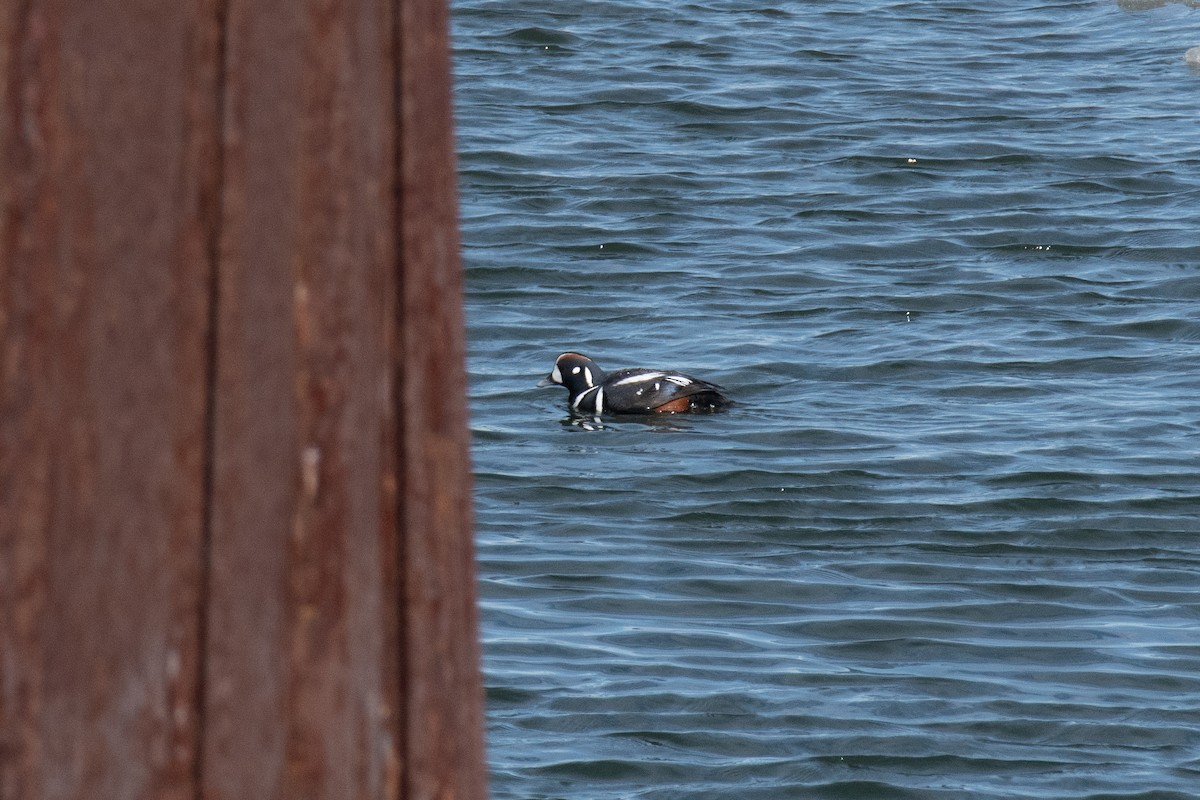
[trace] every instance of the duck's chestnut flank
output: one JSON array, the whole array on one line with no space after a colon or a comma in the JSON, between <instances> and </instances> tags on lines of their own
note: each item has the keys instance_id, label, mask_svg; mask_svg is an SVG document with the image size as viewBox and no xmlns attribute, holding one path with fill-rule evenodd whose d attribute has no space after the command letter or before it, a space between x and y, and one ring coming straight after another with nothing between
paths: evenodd
<instances>
[{"instance_id":1,"label":"duck's chestnut flank","mask_svg":"<svg viewBox=\"0 0 1200 800\"><path fill-rule=\"evenodd\" d=\"M724 394L725 390L718 385L677 371L641 368L623 369L606 374L590 357L574 352L567 352L558 357L550 373L538 386L560 385L567 389L570 408L575 412L592 415L613 414L700 413L723 410L734 402Z\"/></svg>"}]
</instances>

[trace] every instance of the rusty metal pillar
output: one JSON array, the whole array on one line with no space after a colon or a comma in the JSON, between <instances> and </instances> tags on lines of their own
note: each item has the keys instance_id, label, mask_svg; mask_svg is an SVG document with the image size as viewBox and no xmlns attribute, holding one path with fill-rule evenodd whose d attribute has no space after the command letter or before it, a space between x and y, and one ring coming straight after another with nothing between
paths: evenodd
<instances>
[{"instance_id":1,"label":"rusty metal pillar","mask_svg":"<svg viewBox=\"0 0 1200 800\"><path fill-rule=\"evenodd\" d=\"M0 800L79 798L483 798L482 703L478 663L447 21L445 0L306 2L202 0L186 3L25 1L0 5Z\"/></svg>"}]
</instances>

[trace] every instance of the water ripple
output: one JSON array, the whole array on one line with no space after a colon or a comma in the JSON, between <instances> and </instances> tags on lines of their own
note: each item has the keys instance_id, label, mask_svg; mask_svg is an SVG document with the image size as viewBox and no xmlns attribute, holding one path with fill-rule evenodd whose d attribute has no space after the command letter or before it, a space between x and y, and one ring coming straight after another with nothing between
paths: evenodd
<instances>
[{"instance_id":1,"label":"water ripple","mask_svg":"<svg viewBox=\"0 0 1200 800\"><path fill-rule=\"evenodd\" d=\"M493 798L1097 798L1191 799L1200 780L1200 556L1200 210L1200 148L1195 139L1196 76L1182 58L1200 39L1195 3L1110 2L747 4L738 0L563 0L539 7L497 0L454 2L459 148ZM719 381L740 401L730 413L701 418L573 420L560 392L533 389L559 351L582 348L605 366L672 366Z\"/></svg>"}]
</instances>

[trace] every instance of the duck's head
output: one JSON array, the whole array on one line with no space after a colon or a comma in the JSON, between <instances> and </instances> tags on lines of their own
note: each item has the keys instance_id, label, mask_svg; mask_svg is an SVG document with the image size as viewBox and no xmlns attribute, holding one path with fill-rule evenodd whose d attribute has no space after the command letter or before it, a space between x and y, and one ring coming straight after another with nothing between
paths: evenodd
<instances>
[{"instance_id":1,"label":"duck's head","mask_svg":"<svg viewBox=\"0 0 1200 800\"><path fill-rule=\"evenodd\" d=\"M552 370L538 385L542 387L554 385L564 386L572 397L598 385L604 379L604 373L590 358L578 353L569 352L559 355Z\"/></svg>"}]
</instances>

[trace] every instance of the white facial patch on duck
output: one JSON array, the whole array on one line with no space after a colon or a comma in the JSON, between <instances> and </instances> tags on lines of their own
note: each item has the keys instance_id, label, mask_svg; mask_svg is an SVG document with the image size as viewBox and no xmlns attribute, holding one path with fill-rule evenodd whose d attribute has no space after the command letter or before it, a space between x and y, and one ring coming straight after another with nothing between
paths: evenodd
<instances>
[{"instance_id":1,"label":"white facial patch on duck","mask_svg":"<svg viewBox=\"0 0 1200 800\"><path fill-rule=\"evenodd\" d=\"M553 368L550 379L553 383L561 385L563 382L562 375L559 367L557 363L556 363Z\"/></svg>"},{"instance_id":2,"label":"white facial patch on duck","mask_svg":"<svg viewBox=\"0 0 1200 800\"><path fill-rule=\"evenodd\" d=\"M571 369L571 375L578 375L582 373L585 383L589 387L595 387L594 377L589 367L578 365Z\"/></svg>"}]
</instances>

